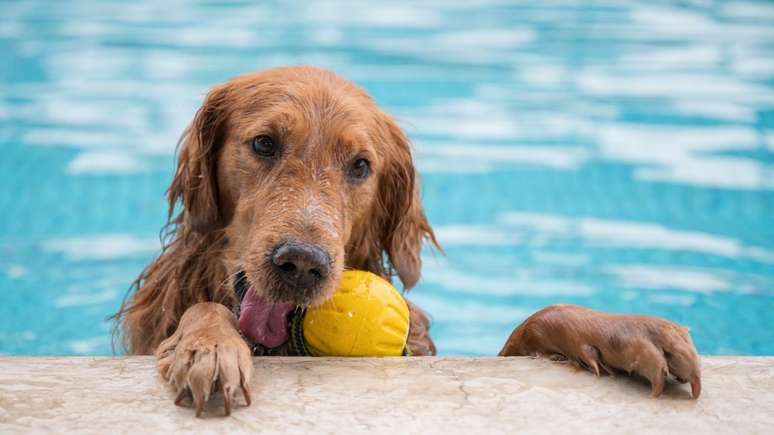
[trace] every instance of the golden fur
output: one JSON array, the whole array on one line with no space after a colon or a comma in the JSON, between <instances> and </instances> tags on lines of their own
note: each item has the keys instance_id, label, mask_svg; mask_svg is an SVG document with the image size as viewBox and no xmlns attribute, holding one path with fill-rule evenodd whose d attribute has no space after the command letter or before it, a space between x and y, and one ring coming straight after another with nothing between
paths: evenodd
<instances>
[{"instance_id":1,"label":"golden fur","mask_svg":"<svg viewBox=\"0 0 774 435\"><path fill-rule=\"evenodd\" d=\"M286 67L240 76L212 89L181 140L176 173L168 191L169 214L162 253L138 277L117 316L126 350L135 354L156 354L160 375L179 392L176 403L191 397L199 415L214 388L223 391L227 414L240 390L249 405L249 383L252 373L251 351L242 337L230 308L235 305L234 278L243 271L252 288L267 299L311 306L327 298L333 291L344 268L367 270L389 279L396 274L406 290L414 287L420 276L420 252L424 241L440 249L422 208L409 142L394 120L380 110L363 90L331 72L311 67ZM651 381L654 396L660 395L668 375L692 384L694 398L701 391L699 359L686 329L666 320L651 317L604 314L576 306L551 306L530 317L512 333L499 355L541 355L569 360L598 374L617 371L641 374ZM331 272L319 284L289 292L268 260L274 246L286 239L302 240L323 248L331 259ZM410 303L409 347L414 355L434 355L436 350L428 331L429 317ZM261 160L250 149L251 138L267 134L281 144L279 157ZM347 176L347 170L358 157L370 161L371 176L354 183Z\"/></svg>"},{"instance_id":2,"label":"golden fur","mask_svg":"<svg viewBox=\"0 0 774 435\"><path fill-rule=\"evenodd\" d=\"M211 90L181 141L177 170L168 192L169 212L169 240L160 256L144 270L135 282L133 296L126 301L119 314L127 350L132 353L151 354L161 341L172 334L185 310L196 303L212 301L231 307L234 303L232 276L242 268L256 288L271 290L275 287L271 273L265 266L265 254L280 238L294 236L310 240L330 250L335 270L325 287L301 303L316 303L331 293L343 268L367 270L388 278L395 272L407 290L414 286L420 276L420 251L424 239L438 246L421 206L416 175L407 138L388 115L382 112L364 91L331 72L309 67L280 68L239 77ZM251 156L246 141L263 132L281 137L283 142L293 146L282 159L281 168L270 167ZM368 155L375 174L355 189L345 185L340 174L341 168L355 155ZM429 341L425 322L415 324L413 334ZM312 219L303 214L314 207ZM421 347L434 350L434 346L416 343ZM427 318L416 312L414 318Z\"/></svg>"}]
</instances>

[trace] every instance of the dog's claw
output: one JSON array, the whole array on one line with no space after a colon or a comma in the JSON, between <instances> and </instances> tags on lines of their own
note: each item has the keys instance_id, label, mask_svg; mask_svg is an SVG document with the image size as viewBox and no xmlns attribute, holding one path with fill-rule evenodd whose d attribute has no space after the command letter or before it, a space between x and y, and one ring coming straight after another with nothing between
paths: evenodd
<instances>
[{"instance_id":1,"label":"dog's claw","mask_svg":"<svg viewBox=\"0 0 774 435\"><path fill-rule=\"evenodd\" d=\"M230 386L223 386L222 392L224 401L225 415L226 416L230 416L231 414L231 403L233 395L233 391L232 393Z\"/></svg>"},{"instance_id":2,"label":"dog's claw","mask_svg":"<svg viewBox=\"0 0 774 435\"><path fill-rule=\"evenodd\" d=\"M184 388L179 391L179 392L174 402L176 406L181 406L183 402L186 398L191 399L192 399L192 397L188 388Z\"/></svg>"},{"instance_id":3,"label":"dog's claw","mask_svg":"<svg viewBox=\"0 0 774 435\"><path fill-rule=\"evenodd\" d=\"M661 372L653 379L651 379L651 397L656 398L660 397L663 391L664 386L666 377L666 373Z\"/></svg>"},{"instance_id":4,"label":"dog's claw","mask_svg":"<svg viewBox=\"0 0 774 435\"><path fill-rule=\"evenodd\" d=\"M247 406L251 406L251 394L250 389L248 385L243 385L242 388L243 393L245 401Z\"/></svg>"},{"instance_id":5,"label":"dog's claw","mask_svg":"<svg viewBox=\"0 0 774 435\"><path fill-rule=\"evenodd\" d=\"M693 399L697 399L700 397L701 393L701 381L700 376L697 374L692 377L691 382L692 397Z\"/></svg>"},{"instance_id":6,"label":"dog's claw","mask_svg":"<svg viewBox=\"0 0 774 435\"><path fill-rule=\"evenodd\" d=\"M200 418L203 412L205 401L204 397L200 396L195 396L195 414L197 418Z\"/></svg>"}]
</instances>

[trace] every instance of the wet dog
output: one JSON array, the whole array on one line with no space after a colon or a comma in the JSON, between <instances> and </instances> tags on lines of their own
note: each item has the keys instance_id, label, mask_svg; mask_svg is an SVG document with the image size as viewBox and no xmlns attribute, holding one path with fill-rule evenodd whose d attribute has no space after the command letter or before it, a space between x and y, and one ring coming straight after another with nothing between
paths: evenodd
<instances>
[{"instance_id":1,"label":"wet dog","mask_svg":"<svg viewBox=\"0 0 774 435\"><path fill-rule=\"evenodd\" d=\"M250 402L249 381L253 372L251 358L255 349L281 354L286 350L288 313L295 307L318 304L333 293L343 269L367 270L389 279L396 275L406 290L412 288L420 278L422 244L427 243L440 249L422 208L409 141L393 119L382 111L362 89L332 72L312 67L286 67L240 76L212 89L182 139L176 173L168 191L169 211L168 238L161 255L143 271L118 315L127 351L136 354L156 354L160 375L179 391L178 403L190 395L199 415L213 390L223 390L227 415L236 396L242 394ZM619 371L639 373L651 382L653 395L658 397L668 376L691 382L694 398L700 394L700 374L697 354L686 329L666 320L650 317L606 314L575 306L551 306L533 315L513 332L499 355L539 355L569 360L598 374ZM436 349L428 333L429 319L413 304L408 346L413 355L433 355Z\"/></svg>"}]
</instances>

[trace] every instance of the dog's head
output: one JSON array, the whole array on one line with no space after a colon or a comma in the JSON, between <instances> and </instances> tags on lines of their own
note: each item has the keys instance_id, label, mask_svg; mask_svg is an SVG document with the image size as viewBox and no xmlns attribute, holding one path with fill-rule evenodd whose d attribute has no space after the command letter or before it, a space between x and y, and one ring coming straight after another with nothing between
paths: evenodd
<instances>
[{"instance_id":1,"label":"dog's head","mask_svg":"<svg viewBox=\"0 0 774 435\"><path fill-rule=\"evenodd\" d=\"M169 192L171 207L181 201L183 208L180 224L193 233L220 232L226 241L221 256L230 275L243 271L254 290L268 300L306 306L321 302L332 294L344 268L362 269L389 276L394 270L406 288L414 286L420 276L420 251L423 240L436 241L420 204L416 175L407 138L389 116L382 112L362 89L330 72L308 66L273 69L236 78L216 87L209 93L181 143L177 171Z\"/></svg>"}]
</instances>

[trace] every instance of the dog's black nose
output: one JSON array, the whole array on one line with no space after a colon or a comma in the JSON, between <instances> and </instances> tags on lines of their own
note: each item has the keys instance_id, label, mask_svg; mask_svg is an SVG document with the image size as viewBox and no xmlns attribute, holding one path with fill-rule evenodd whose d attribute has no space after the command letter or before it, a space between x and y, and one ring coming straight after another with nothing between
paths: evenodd
<instances>
[{"instance_id":1,"label":"dog's black nose","mask_svg":"<svg viewBox=\"0 0 774 435\"><path fill-rule=\"evenodd\" d=\"M271 258L272 263L277 273L286 284L297 289L304 289L314 287L322 281L329 275L331 267L331 259L327 252L317 246L299 241L293 240L280 243L275 248Z\"/></svg>"}]
</instances>

